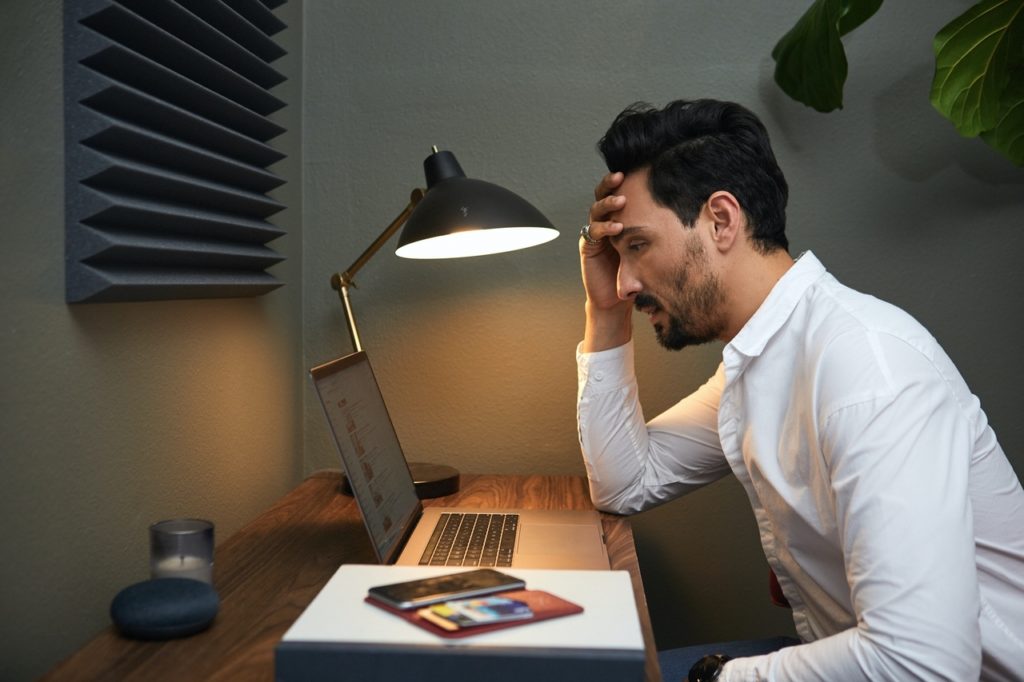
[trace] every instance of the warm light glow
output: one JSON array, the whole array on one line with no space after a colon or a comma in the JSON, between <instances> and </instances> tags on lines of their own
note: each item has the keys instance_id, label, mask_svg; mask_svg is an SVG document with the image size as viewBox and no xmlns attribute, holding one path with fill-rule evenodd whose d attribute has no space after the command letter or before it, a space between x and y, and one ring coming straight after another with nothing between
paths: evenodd
<instances>
[{"instance_id":1,"label":"warm light glow","mask_svg":"<svg viewBox=\"0 0 1024 682\"><path fill-rule=\"evenodd\" d=\"M465 257L506 252L538 245L550 241L559 235L558 231L550 228L536 227L507 227L499 228L467 230L410 243L397 249L396 254L401 257L415 259L432 259Z\"/></svg>"}]
</instances>

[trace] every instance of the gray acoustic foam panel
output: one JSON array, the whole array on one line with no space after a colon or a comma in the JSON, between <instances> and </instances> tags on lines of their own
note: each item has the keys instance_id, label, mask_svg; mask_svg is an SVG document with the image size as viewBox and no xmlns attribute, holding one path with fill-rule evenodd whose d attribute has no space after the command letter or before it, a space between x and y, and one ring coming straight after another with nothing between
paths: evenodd
<instances>
[{"instance_id":1,"label":"gray acoustic foam panel","mask_svg":"<svg viewBox=\"0 0 1024 682\"><path fill-rule=\"evenodd\" d=\"M266 194L285 182L266 169L284 156L267 142L286 131L267 117L287 104L270 93L285 77L269 65L286 52L270 37L286 27L271 11L286 0L64 0L65 204L66 301L93 302L258 296L282 285L266 269L284 258L265 245L284 233L267 219L285 207Z\"/></svg>"}]
</instances>

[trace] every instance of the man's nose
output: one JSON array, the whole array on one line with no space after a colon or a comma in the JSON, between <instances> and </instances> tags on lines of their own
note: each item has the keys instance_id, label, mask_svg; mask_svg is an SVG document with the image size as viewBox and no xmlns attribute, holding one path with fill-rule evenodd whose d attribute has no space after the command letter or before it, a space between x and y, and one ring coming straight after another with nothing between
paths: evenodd
<instances>
[{"instance_id":1,"label":"man's nose","mask_svg":"<svg viewBox=\"0 0 1024 682\"><path fill-rule=\"evenodd\" d=\"M620 264L617 274L617 294L621 301L632 301L641 290L640 282L633 274L628 267Z\"/></svg>"}]
</instances>

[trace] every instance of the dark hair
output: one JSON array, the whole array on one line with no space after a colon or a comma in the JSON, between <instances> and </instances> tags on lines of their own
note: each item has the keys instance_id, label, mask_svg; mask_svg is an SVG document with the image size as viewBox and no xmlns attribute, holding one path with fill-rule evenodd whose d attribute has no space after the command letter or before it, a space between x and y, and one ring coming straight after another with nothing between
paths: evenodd
<instances>
[{"instance_id":1,"label":"dark hair","mask_svg":"<svg viewBox=\"0 0 1024 682\"><path fill-rule=\"evenodd\" d=\"M785 233L785 208L788 196L788 186L773 154L766 128L752 112L735 103L702 99L673 101L660 110L646 103L635 103L619 114L597 146L610 171L630 172L645 167L650 167L649 188L656 202L673 210L685 225L692 226L708 197L717 190L727 190L736 197L747 218L750 237L759 250L766 253L778 248L789 249Z\"/></svg>"}]
</instances>

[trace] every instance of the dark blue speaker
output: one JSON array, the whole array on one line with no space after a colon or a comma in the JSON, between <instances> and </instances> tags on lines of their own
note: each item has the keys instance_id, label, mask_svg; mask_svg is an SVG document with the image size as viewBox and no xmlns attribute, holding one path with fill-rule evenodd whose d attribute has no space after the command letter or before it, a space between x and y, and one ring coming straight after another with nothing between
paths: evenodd
<instances>
[{"instance_id":1,"label":"dark blue speaker","mask_svg":"<svg viewBox=\"0 0 1024 682\"><path fill-rule=\"evenodd\" d=\"M219 609L219 598L212 585L197 580L181 578L159 578L134 584L121 590L111 603L110 612L111 619L124 636L135 639L158 640L186 637L204 630L211 625Z\"/></svg>"}]
</instances>

